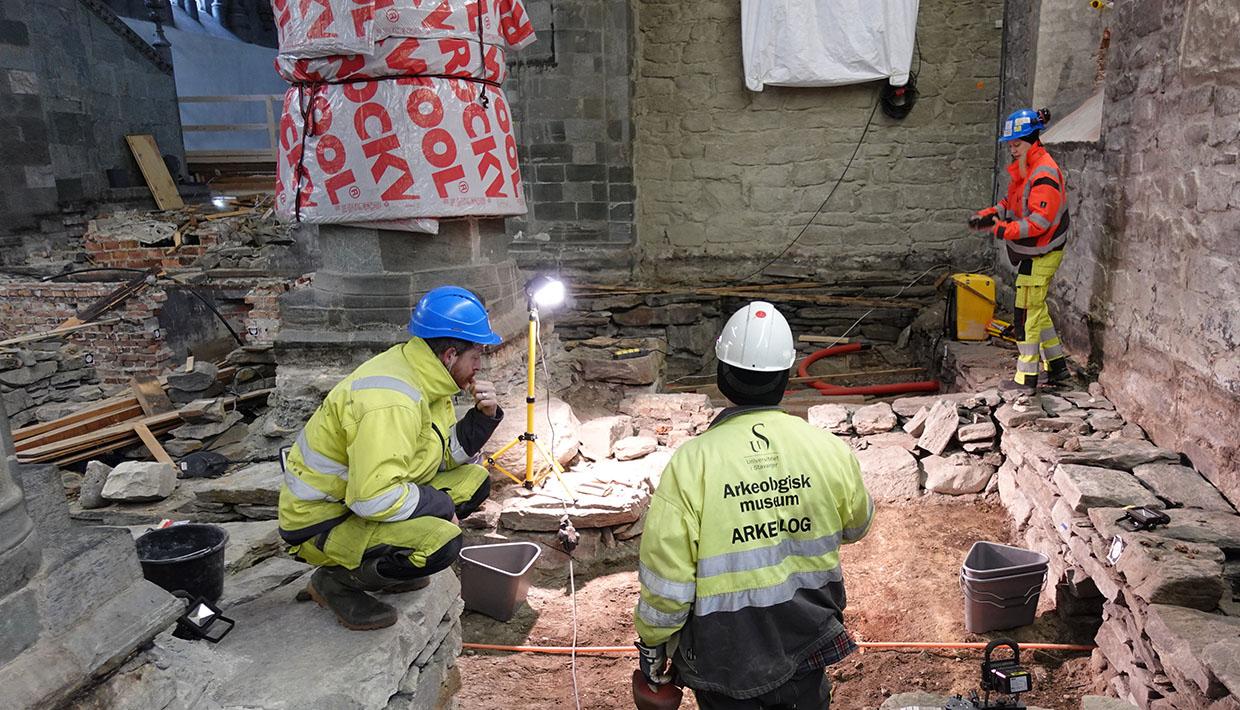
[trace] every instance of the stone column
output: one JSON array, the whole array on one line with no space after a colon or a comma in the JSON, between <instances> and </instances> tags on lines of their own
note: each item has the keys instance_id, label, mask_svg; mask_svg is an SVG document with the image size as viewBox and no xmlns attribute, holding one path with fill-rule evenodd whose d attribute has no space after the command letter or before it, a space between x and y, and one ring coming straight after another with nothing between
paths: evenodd
<instances>
[{"instance_id":1,"label":"stone column","mask_svg":"<svg viewBox=\"0 0 1240 710\"><path fill-rule=\"evenodd\" d=\"M505 340L504 346L490 358L492 368L511 361L519 366L519 358L527 323L522 276L508 253L509 240L502 219L441 221L439 235L431 235L322 224L317 242L321 261L309 288L291 291L281 298L281 328L275 342L278 370L276 391L270 401L274 413L268 436L295 434L329 388L364 360L408 338L406 327L415 302L432 287L451 284L469 288L482 298L488 309L493 327Z\"/></svg>"},{"instance_id":2,"label":"stone column","mask_svg":"<svg viewBox=\"0 0 1240 710\"><path fill-rule=\"evenodd\" d=\"M7 415L0 400L0 666L4 665L38 640L42 624L35 593L28 583L38 570L41 560L41 548L32 520L27 512L21 488L16 483L12 474L16 461Z\"/></svg>"}]
</instances>

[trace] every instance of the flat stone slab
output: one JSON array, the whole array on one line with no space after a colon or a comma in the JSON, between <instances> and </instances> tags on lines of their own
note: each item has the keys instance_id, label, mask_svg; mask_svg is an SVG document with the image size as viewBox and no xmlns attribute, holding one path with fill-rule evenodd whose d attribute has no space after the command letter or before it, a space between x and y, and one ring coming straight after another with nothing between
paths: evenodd
<instances>
[{"instance_id":1,"label":"flat stone slab","mask_svg":"<svg viewBox=\"0 0 1240 710\"><path fill-rule=\"evenodd\" d=\"M855 452L859 461L864 482L868 491L875 500L891 502L914 498L919 495L921 471L917 460L905 448L872 446Z\"/></svg>"},{"instance_id":2,"label":"flat stone slab","mask_svg":"<svg viewBox=\"0 0 1240 710\"><path fill-rule=\"evenodd\" d=\"M997 406L1002 402L997 390L992 389L977 393L964 392L900 398L891 402L892 410L902 417L913 417L921 407L931 408L937 402L942 400L967 408L975 408L983 405L993 407Z\"/></svg>"},{"instance_id":3,"label":"flat stone slab","mask_svg":"<svg viewBox=\"0 0 1240 710\"><path fill-rule=\"evenodd\" d=\"M631 435L633 430L632 418L626 415L613 416L597 418L584 423L579 430L580 453L585 457L591 460L600 460L608 458L611 454L616 442Z\"/></svg>"},{"instance_id":4,"label":"flat stone slab","mask_svg":"<svg viewBox=\"0 0 1240 710\"><path fill-rule=\"evenodd\" d=\"M214 479L206 479L197 486L196 499L203 503L271 505L278 505L279 491L282 479L282 474L279 462L262 462Z\"/></svg>"},{"instance_id":5,"label":"flat stone slab","mask_svg":"<svg viewBox=\"0 0 1240 710\"><path fill-rule=\"evenodd\" d=\"M204 644L162 636L156 643L173 654L197 660L197 673L214 675L214 682L207 685L203 707L258 708L273 710L302 710L306 708L385 708L421 655L434 653L435 639L446 616L459 613L460 583L450 570L435 574L427 588L409 593L383 596L385 602L395 606L400 615L394 627L364 632L349 631L340 626L332 614L311 602L297 603L293 597L302 585L287 584L254 600L227 610L237 625L225 640L203 652Z\"/></svg>"},{"instance_id":6,"label":"flat stone slab","mask_svg":"<svg viewBox=\"0 0 1240 710\"><path fill-rule=\"evenodd\" d=\"M1083 696L1081 700L1080 710L1139 710L1137 706L1121 699L1103 696Z\"/></svg>"},{"instance_id":7,"label":"flat stone slab","mask_svg":"<svg viewBox=\"0 0 1240 710\"><path fill-rule=\"evenodd\" d=\"M1149 491L1131 474L1107 468L1060 463L1055 470L1053 479L1065 501L1076 511L1082 513L1093 507L1149 506L1160 509L1164 504Z\"/></svg>"},{"instance_id":8,"label":"flat stone slab","mask_svg":"<svg viewBox=\"0 0 1240 710\"><path fill-rule=\"evenodd\" d=\"M917 446L931 454L938 455L942 453L955 436L960 423L957 404L947 399L942 399L934 403L929 412L926 419L923 432L918 441Z\"/></svg>"},{"instance_id":9,"label":"flat stone slab","mask_svg":"<svg viewBox=\"0 0 1240 710\"><path fill-rule=\"evenodd\" d=\"M860 407L852 414L852 425L857 434L861 436L888 432L896 426L897 418L890 404L883 402L873 404Z\"/></svg>"},{"instance_id":10,"label":"flat stone slab","mask_svg":"<svg viewBox=\"0 0 1240 710\"><path fill-rule=\"evenodd\" d=\"M218 525L226 530L229 536L225 549L225 564L226 572L233 573L249 567L268 558L283 554L283 549L286 545L280 537L278 531L278 521L264 521L219 523Z\"/></svg>"},{"instance_id":11,"label":"flat stone slab","mask_svg":"<svg viewBox=\"0 0 1240 710\"><path fill-rule=\"evenodd\" d=\"M851 416L856 407L839 404L823 404L810 407L807 412L807 420L812 426L838 434L847 434L852 431Z\"/></svg>"},{"instance_id":12,"label":"flat stone slab","mask_svg":"<svg viewBox=\"0 0 1240 710\"><path fill-rule=\"evenodd\" d=\"M1034 423L1047 415L1036 397L1023 402L1005 403L995 411L995 418L1005 430L1017 429Z\"/></svg>"},{"instance_id":13,"label":"flat stone slab","mask_svg":"<svg viewBox=\"0 0 1240 710\"><path fill-rule=\"evenodd\" d=\"M1240 555L1240 515L1218 511L1209 511L1197 509L1169 509L1163 511L1172 521L1166 526L1160 526L1148 534L1171 539L1213 545L1229 555ZM1115 521L1125 514L1122 508L1093 508L1087 512L1097 532L1109 541L1114 535L1126 532Z\"/></svg>"},{"instance_id":14,"label":"flat stone slab","mask_svg":"<svg viewBox=\"0 0 1240 710\"><path fill-rule=\"evenodd\" d=\"M1097 397L1085 391L1070 391L1062 393L1062 397L1070 402L1078 408L1085 409L1115 410L1114 405L1110 401L1103 397Z\"/></svg>"},{"instance_id":15,"label":"flat stone slab","mask_svg":"<svg viewBox=\"0 0 1240 710\"><path fill-rule=\"evenodd\" d=\"M1139 533L1131 533L1123 536L1127 543L1114 568L1123 575L1134 595L1153 604L1167 604L1209 611L1216 609L1225 592L1230 590L1223 576L1224 555L1218 548L1202 544L1162 539Z\"/></svg>"},{"instance_id":16,"label":"flat stone slab","mask_svg":"<svg viewBox=\"0 0 1240 710\"><path fill-rule=\"evenodd\" d=\"M1207 661L1212 661L1227 673L1235 666L1224 663L1210 650L1214 646L1236 658L1235 644L1240 638L1240 619L1218 615L1181 607L1151 603L1146 612L1145 632L1164 666L1178 675L1190 680L1208 697L1217 698L1234 691L1224 685L1211 669Z\"/></svg>"},{"instance_id":17,"label":"flat stone slab","mask_svg":"<svg viewBox=\"0 0 1240 710\"><path fill-rule=\"evenodd\" d=\"M1235 511L1214 486L1192 468L1170 463L1152 463L1138 465L1133 468L1134 475L1147 487L1171 506L1230 512Z\"/></svg>"},{"instance_id":18,"label":"flat stone slab","mask_svg":"<svg viewBox=\"0 0 1240 710\"><path fill-rule=\"evenodd\" d=\"M1179 456L1176 452L1158 447L1146 441L1130 439L1104 440L1081 439L1079 451L1065 452L1060 456L1059 462L1126 470L1131 471L1134 467L1144 464L1158 462L1179 462Z\"/></svg>"},{"instance_id":19,"label":"flat stone slab","mask_svg":"<svg viewBox=\"0 0 1240 710\"><path fill-rule=\"evenodd\" d=\"M273 557L225 578L223 595L220 601L220 606L225 609L252 601L265 594L309 574L314 569L310 566L287 557Z\"/></svg>"},{"instance_id":20,"label":"flat stone slab","mask_svg":"<svg viewBox=\"0 0 1240 710\"><path fill-rule=\"evenodd\" d=\"M992 440L997 433L997 429L993 422L987 421L977 423L964 425L958 427L957 434L957 439L963 443L986 441Z\"/></svg>"},{"instance_id":21,"label":"flat stone slab","mask_svg":"<svg viewBox=\"0 0 1240 710\"><path fill-rule=\"evenodd\" d=\"M560 517L565 514L566 504L575 527L582 529L621 526L637 521L649 506L651 492L644 487L636 488L618 484L605 484L598 482L576 482L568 477L569 484L576 491L576 502L566 502L567 494L557 490L554 495L514 489L514 494L505 501L499 518L499 527L514 531L539 531L548 532L558 530ZM553 480L546 485L557 486L557 482Z\"/></svg>"},{"instance_id":22,"label":"flat stone slab","mask_svg":"<svg viewBox=\"0 0 1240 710\"><path fill-rule=\"evenodd\" d=\"M950 495L959 495L982 492L995 472L995 468L968 454L957 454L950 457L926 456L921 461L926 473L925 488L934 492Z\"/></svg>"},{"instance_id":23,"label":"flat stone slab","mask_svg":"<svg viewBox=\"0 0 1240 710\"><path fill-rule=\"evenodd\" d=\"M863 448L860 442L864 442L864 447L889 447L893 446L905 449L911 453L915 452L917 448L917 437L897 430L884 433L869 435L858 440L854 448Z\"/></svg>"},{"instance_id":24,"label":"flat stone slab","mask_svg":"<svg viewBox=\"0 0 1240 710\"><path fill-rule=\"evenodd\" d=\"M632 436L621 439L615 443L613 454L618 461L627 461L645 457L658 449L658 442L656 438L649 436Z\"/></svg>"}]
</instances>

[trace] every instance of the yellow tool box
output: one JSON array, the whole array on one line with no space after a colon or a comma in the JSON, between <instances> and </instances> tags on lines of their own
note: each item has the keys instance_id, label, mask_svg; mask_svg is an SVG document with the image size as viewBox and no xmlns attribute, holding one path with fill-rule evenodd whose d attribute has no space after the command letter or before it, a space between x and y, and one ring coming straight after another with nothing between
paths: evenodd
<instances>
[{"instance_id":1,"label":"yellow tool box","mask_svg":"<svg viewBox=\"0 0 1240 710\"><path fill-rule=\"evenodd\" d=\"M948 316L952 338L963 341L983 341L989 337L988 328L994 316L996 287L994 278L979 274L953 274L952 279L954 287L949 293Z\"/></svg>"}]
</instances>

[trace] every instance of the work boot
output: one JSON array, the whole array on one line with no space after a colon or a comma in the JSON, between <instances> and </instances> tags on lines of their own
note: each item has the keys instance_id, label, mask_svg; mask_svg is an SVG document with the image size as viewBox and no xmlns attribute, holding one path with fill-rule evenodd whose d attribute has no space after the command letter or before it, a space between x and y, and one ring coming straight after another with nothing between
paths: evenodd
<instances>
[{"instance_id":1,"label":"work boot","mask_svg":"<svg viewBox=\"0 0 1240 710\"><path fill-rule=\"evenodd\" d=\"M1028 406L1031 399L1037 396L1037 385L1035 380L1028 384L1019 383L1013 380L1006 380L997 387L1003 400L1013 404L1017 411L1024 411Z\"/></svg>"},{"instance_id":2,"label":"work boot","mask_svg":"<svg viewBox=\"0 0 1240 710\"><path fill-rule=\"evenodd\" d=\"M1045 376L1048 385L1057 387L1070 384L1072 380L1072 375L1064 359L1060 358L1051 362L1048 370Z\"/></svg>"},{"instance_id":3,"label":"work boot","mask_svg":"<svg viewBox=\"0 0 1240 710\"><path fill-rule=\"evenodd\" d=\"M426 588L430 583L430 577L415 578L417 579L399 581L391 583L382 589L380 593L387 594L395 594L415 591Z\"/></svg>"},{"instance_id":4,"label":"work boot","mask_svg":"<svg viewBox=\"0 0 1240 710\"><path fill-rule=\"evenodd\" d=\"M362 567L352 571L338 566L320 568L313 573L305 591L318 605L333 612L341 625L354 630L380 629L393 625L399 617L394 607L373 598L365 592L382 590L386 585L373 569L373 564L363 563Z\"/></svg>"}]
</instances>

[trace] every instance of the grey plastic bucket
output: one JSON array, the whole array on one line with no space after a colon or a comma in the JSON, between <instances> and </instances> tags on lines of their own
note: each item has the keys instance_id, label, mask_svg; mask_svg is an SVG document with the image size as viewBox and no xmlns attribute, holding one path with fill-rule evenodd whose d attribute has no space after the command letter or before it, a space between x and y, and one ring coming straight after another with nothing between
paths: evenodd
<instances>
[{"instance_id":1,"label":"grey plastic bucket","mask_svg":"<svg viewBox=\"0 0 1240 710\"><path fill-rule=\"evenodd\" d=\"M526 598L530 581L530 572L541 551L538 545L530 542L516 542L463 547L460 552L461 576L461 593L466 609L477 611L500 621L508 621Z\"/></svg>"},{"instance_id":2,"label":"grey plastic bucket","mask_svg":"<svg viewBox=\"0 0 1240 710\"><path fill-rule=\"evenodd\" d=\"M1044 569L1005 577L982 580L973 579L962 570L960 580L964 601L964 619L966 629L974 634L1029 625L1034 621L1039 598L1045 583L1046 573Z\"/></svg>"},{"instance_id":3,"label":"grey plastic bucket","mask_svg":"<svg viewBox=\"0 0 1240 710\"><path fill-rule=\"evenodd\" d=\"M1045 571L1049 560L1044 554L1031 550L990 542L979 541L974 543L964 561L963 568L966 575L977 580L991 579L1036 571Z\"/></svg>"}]
</instances>

